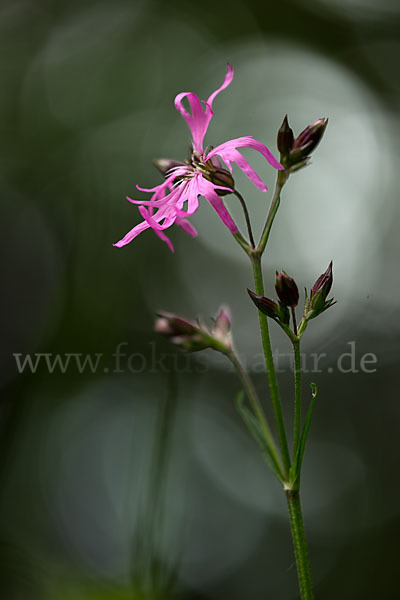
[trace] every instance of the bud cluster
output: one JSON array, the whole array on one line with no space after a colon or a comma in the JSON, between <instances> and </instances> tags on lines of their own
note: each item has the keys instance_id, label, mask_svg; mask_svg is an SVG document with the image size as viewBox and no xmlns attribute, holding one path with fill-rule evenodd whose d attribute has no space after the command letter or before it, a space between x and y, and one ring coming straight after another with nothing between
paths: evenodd
<instances>
[{"instance_id":1,"label":"bud cluster","mask_svg":"<svg viewBox=\"0 0 400 600\"><path fill-rule=\"evenodd\" d=\"M260 311L276 321L289 335L291 331L289 328L290 318L289 308L293 310L297 306L299 298L299 294L297 286L294 280L284 271L280 272L276 272L275 288L278 298L278 302L268 298L256 294L250 290L247 290L254 303Z\"/></svg>"},{"instance_id":2,"label":"bud cluster","mask_svg":"<svg viewBox=\"0 0 400 600\"><path fill-rule=\"evenodd\" d=\"M305 166L309 163L310 155L315 149L324 135L328 120L323 118L319 119L312 124L308 126L295 138L292 130L289 125L287 115L286 115L278 132L277 141L277 145L281 155L280 161L285 168L291 172L296 171Z\"/></svg>"},{"instance_id":3,"label":"bud cluster","mask_svg":"<svg viewBox=\"0 0 400 600\"><path fill-rule=\"evenodd\" d=\"M333 299L326 299L333 284L332 261L327 269L317 280L312 288L309 297L306 290L305 306L303 316L298 328L297 327L295 316L295 309L299 301L299 292L296 282L284 271L280 272L276 272L275 289L278 298L278 302L266 297L258 295L250 290L247 290L252 300L258 309L263 313L276 321L292 340L303 334L309 320L315 318L335 303ZM292 314L293 322L293 331L289 328L290 322L290 313Z\"/></svg>"},{"instance_id":4,"label":"bud cluster","mask_svg":"<svg viewBox=\"0 0 400 600\"><path fill-rule=\"evenodd\" d=\"M222 352L227 352L232 348L231 329L231 318L229 309L223 306L214 320L214 325L210 330L204 325L199 322L190 321L172 313L160 312L155 323L155 331L167 337L171 342L185 350L191 352L199 351L209 348Z\"/></svg>"}]
</instances>

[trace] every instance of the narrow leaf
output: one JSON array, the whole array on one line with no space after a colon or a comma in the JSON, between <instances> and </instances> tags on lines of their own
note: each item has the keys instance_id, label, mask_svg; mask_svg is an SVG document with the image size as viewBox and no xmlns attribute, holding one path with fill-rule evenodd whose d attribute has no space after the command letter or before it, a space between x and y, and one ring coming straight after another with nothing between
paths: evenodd
<instances>
[{"instance_id":1,"label":"narrow leaf","mask_svg":"<svg viewBox=\"0 0 400 600\"><path fill-rule=\"evenodd\" d=\"M306 443L310 427L311 422L316 399L318 391L315 383L310 383L312 397L311 401L306 417L300 438L299 445L290 470L291 479L293 483L300 478L302 463L305 451Z\"/></svg>"}]
</instances>

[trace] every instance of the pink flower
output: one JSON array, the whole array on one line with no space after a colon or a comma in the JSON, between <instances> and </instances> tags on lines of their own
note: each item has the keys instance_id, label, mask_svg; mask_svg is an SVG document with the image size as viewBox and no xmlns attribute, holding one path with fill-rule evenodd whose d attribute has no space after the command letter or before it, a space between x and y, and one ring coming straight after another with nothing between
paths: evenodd
<instances>
[{"instance_id":1,"label":"pink flower","mask_svg":"<svg viewBox=\"0 0 400 600\"><path fill-rule=\"evenodd\" d=\"M127 233L115 246L121 247L129 243L143 231L150 228L173 250L173 245L164 232L175 223L190 235L196 236L197 232L187 219L195 213L199 205L199 196L203 196L215 210L222 221L233 233L237 233L238 229L220 197L233 191L234 183L231 175L233 162L237 165L261 191L266 192L268 188L237 148L245 147L254 149L261 153L275 169L284 169L264 144L249 136L241 137L230 140L214 148L204 148L204 138L213 115L212 105L215 98L222 90L229 86L233 78L233 69L229 64L223 84L209 96L208 101L200 101L195 94L188 92L178 94L175 99L175 106L187 122L192 135L192 160L181 163L166 171L164 183L149 189L137 187L139 190L152 193L151 200L136 200L127 198L130 202L139 205L139 210L144 220ZM186 97L192 113L186 110L182 103ZM223 169L220 158L226 164L229 170Z\"/></svg>"}]
</instances>

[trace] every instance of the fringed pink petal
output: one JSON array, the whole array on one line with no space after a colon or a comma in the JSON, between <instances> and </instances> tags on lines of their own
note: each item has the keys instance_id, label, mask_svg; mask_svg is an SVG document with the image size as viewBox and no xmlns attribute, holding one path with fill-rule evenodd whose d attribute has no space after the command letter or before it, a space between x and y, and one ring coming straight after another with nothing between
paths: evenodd
<instances>
[{"instance_id":1,"label":"fringed pink petal","mask_svg":"<svg viewBox=\"0 0 400 600\"><path fill-rule=\"evenodd\" d=\"M198 182L199 176L192 178L189 182L187 186L187 215L193 215L196 211L198 209L199 203L198 197L200 193L199 190L199 184Z\"/></svg>"},{"instance_id":2,"label":"fringed pink petal","mask_svg":"<svg viewBox=\"0 0 400 600\"><path fill-rule=\"evenodd\" d=\"M215 186L210 182L203 178L199 178L199 188L200 192L207 200L215 210L222 221L228 228L233 233L237 233L238 229L236 225L224 204L221 198L214 189L221 186Z\"/></svg>"},{"instance_id":3,"label":"fringed pink petal","mask_svg":"<svg viewBox=\"0 0 400 600\"><path fill-rule=\"evenodd\" d=\"M267 147L250 136L246 136L227 141L211 150L204 158L205 161L218 156L225 162L232 173L232 162L236 162L239 167L254 184L262 191L267 191L267 187L260 177L238 150L236 148L246 147L254 149L261 153L273 167L280 170L284 168L275 158Z\"/></svg>"},{"instance_id":4,"label":"fringed pink petal","mask_svg":"<svg viewBox=\"0 0 400 600\"><path fill-rule=\"evenodd\" d=\"M159 207L159 205L162 200L163 199L157 200L139 200L133 199L127 196L126 199L131 203L137 205L149 206L154 207Z\"/></svg>"},{"instance_id":5,"label":"fringed pink petal","mask_svg":"<svg viewBox=\"0 0 400 600\"><path fill-rule=\"evenodd\" d=\"M142 222L129 231L121 240L114 244L112 245L119 248L129 243L145 230L149 228L151 226L146 222Z\"/></svg>"},{"instance_id":6,"label":"fringed pink petal","mask_svg":"<svg viewBox=\"0 0 400 600\"><path fill-rule=\"evenodd\" d=\"M211 107L206 104L204 112L203 110L202 103L195 94L189 92L178 94L175 99L175 106L185 119L192 134L193 144L193 149L201 154L203 150L203 140L209 124L213 115ZM191 109L192 114L188 113L184 107L182 102L184 98L187 98Z\"/></svg>"},{"instance_id":7,"label":"fringed pink petal","mask_svg":"<svg viewBox=\"0 0 400 600\"><path fill-rule=\"evenodd\" d=\"M285 169L277 160L266 146L252 137L250 136L245 136L230 140L212 149L204 159L207 160L218 154L224 161L224 154L226 150L232 149L236 149L240 147L248 147L256 150L261 153L272 166L279 170Z\"/></svg>"},{"instance_id":8,"label":"fringed pink petal","mask_svg":"<svg viewBox=\"0 0 400 600\"><path fill-rule=\"evenodd\" d=\"M192 134L194 151L201 153L203 152L203 144L204 138L213 115L212 106L213 101L218 94L230 84L233 78L233 68L228 64L227 72L223 84L209 96L207 102L203 102L199 100L198 96L190 92L184 92L177 95L174 102L176 109L179 111L186 121ZM187 98L191 110L191 114L187 111L183 105L184 98ZM205 105L204 110L202 104Z\"/></svg>"},{"instance_id":9,"label":"fringed pink petal","mask_svg":"<svg viewBox=\"0 0 400 600\"><path fill-rule=\"evenodd\" d=\"M180 226L186 233L193 237L197 237L198 233L194 226L186 219L182 217L178 216L175 221L176 225Z\"/></svg>"},{"instance_id":10,"label":"fringed pink petal","mask_svg":"<svg viewBox=\"0 0 400 600\"><path fill-rule=\"evenodd\" d=\"M207 101L207 103L212 109L212 105L213 101L218 94L223 90L229 86L233 79L234 75L234 71L231 65L229 63L227 66L227 73L226 73L224 81L222 85L210 95Z\"/></svg>"},{"instance_id":11,"label":"fringed pink petal","mask_svg":"<svg viewBox=\"0 0 400 600\"><path fill-rule=\"evenodd\" d=\"M176 216L174 209L168 211L168 210L159 209L155 215L153 214L151 209L149 210L142 206L139 206L139 211L142 216L152 229L156 231L160 231L168 228L175 222ZM163 221L163 223L160 222Z\"/></svg>"},{"instance_id":12,"label":"fringed pink petal","mask_svg":"<svg viewBox=\"0 0 400 600\"><path fill-rule=\"evenodd\" d=\"M230 169L231 171L231 162L235 162L238 166L252 182L252 183L258 187L261 191L266 192L268 188L253 168L243 156L240 152L235 149L226 149L224 152L224 161L228 160Z\"/></svg>"},{"instance_id":13,"label":"fringed pink petal","mask_svg":"<svg viewBox=\"0 0 400 600\"><path fill-rule=\"evenodd\" d=\"M135 186L139 191L148 192L154 192L159 196L163 190L172 185L175 180L179 177L186 175L189 169L185 166L186 167L179 167L175 169L173 173L166 178L162 183L152 188L143 188L138 185Z\"/></svg>"},{"instance_id":14,"label":"fringed pink petal","mask_svg":"<svg viewBox=\"0 0 400 600\"><path fill-rule=\"evenodd\" d=\"M139 210L141 214L147 223L153 230L160 239L167 244L172 253L174 252L174 248L172 243L170 239L163 233L163 229L165 229L172 225L175 220L175 217L165 217L164 224L160 225L153 217L150 213L150 211L140 206ZM157 218L163 219L164 215L160 215L160 218L157 214Z\"/></svg>"}]
</instances>

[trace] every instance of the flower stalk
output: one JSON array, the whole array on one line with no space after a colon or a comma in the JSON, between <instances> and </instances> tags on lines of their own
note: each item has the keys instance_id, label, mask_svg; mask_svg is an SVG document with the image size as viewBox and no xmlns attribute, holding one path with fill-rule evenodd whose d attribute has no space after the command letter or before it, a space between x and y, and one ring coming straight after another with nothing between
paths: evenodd
<instances>
[{"instance_id":1,"label":"flower stalk","mask_svg":"<svg viewBox=\"0 0 400 600\"><path fill-rule=\"evenodd\" d=\"M269 237L272 226L280 204L280 197L282 189L289 177L289 172L285 170L283 171L279 171L277 177L274 193L270 207L267 217L259 243L256 249L256 253L261 256L265 250Z\"/></svg>"},{"instance_id":2,"label":"flower stalk","mask_svg":"<svg viewBox=\"0 0 400 600\"><path fill-rule=\"evenodd\" d=\"M294 361L294 387L295 391L294 406L294 420L293 443L293 457L295 457L297 452L300 438L301 418L302 396L302 375L301 362L300 339L293 341Z\"/></svg>"},{"instance_id":3,"label":"flower stalk","mask_svg":"<svg viewBox=\"0 0 400 600\"><path fill-rule=\"evenodd\" d=\"M253 249L255 248L255 243L250 219L248 211L247 206L244 199L240 193L235 189L234 189L233 193L239 200L242 207L245 219L249 237L250 244Z\"/></svg>"}]
</instances>

